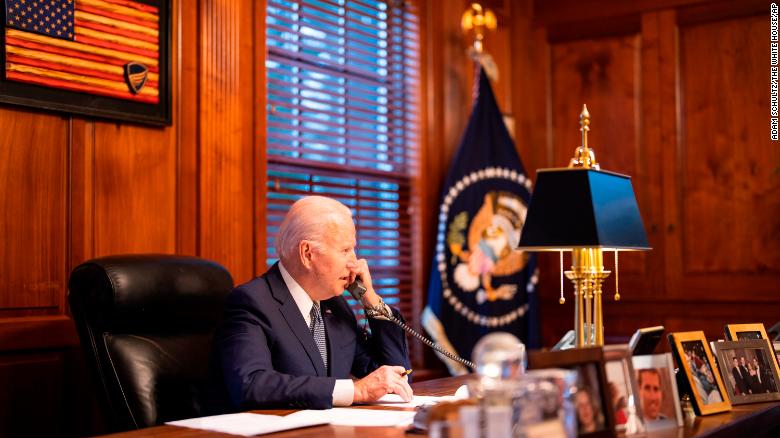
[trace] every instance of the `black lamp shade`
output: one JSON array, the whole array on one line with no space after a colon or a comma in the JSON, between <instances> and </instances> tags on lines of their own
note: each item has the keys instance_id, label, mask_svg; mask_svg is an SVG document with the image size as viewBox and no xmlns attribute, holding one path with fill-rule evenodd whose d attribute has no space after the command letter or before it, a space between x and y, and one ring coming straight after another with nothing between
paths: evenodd
<instances>
[{"instance_id":1,"label":"black lamp shade","mask_svg":"<svg viewBox=\"0 0 780 438\"><path fill-rule=\"evenodd\" d=\"M556 250L589 247L623 250L650 250L630 179L627 175L590 169L539 169L537 179L519 244L519 249L530 251Z\"/></svg>"}]
</instances>

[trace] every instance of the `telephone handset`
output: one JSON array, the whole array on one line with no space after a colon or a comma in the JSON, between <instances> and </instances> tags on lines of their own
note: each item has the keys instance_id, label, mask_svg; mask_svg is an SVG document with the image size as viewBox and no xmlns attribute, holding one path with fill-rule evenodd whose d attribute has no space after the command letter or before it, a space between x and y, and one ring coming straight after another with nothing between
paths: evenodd
<instances>
[{"instance_id":1,"label":"telephone handset","mask_svg":"<svg viewBox=\"0 0 780 438\"><path fill-rule=\"evenodd\" d=\"M396 324L408 333L441 354L453 360L469 367L473 370L476 369L475 365L471 362L456 355L444 349L439 345L420 334L397 318L385 308L383 307L377 310L386 318ZM367 290L360 278L356 277L355 281L348 285L347 289L354 299L359 302Z\"/></svg>"}]
</instances>

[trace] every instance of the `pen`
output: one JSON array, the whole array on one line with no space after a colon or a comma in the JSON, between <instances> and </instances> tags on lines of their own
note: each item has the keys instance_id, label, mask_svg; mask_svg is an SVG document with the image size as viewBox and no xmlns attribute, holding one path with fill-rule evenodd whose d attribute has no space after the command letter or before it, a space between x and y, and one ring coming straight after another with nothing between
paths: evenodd
<instances>
[{"instance_id":1,"label":"pen","mask_svg":"<svg viewBox=\"0 0 780 438\"><path fill-rule=\"evenodd\" d=\"M411 369L407 369L406 371L405 369L404 375L407 376L412 373L413 370Z\"/></svg>"}]
</instances>

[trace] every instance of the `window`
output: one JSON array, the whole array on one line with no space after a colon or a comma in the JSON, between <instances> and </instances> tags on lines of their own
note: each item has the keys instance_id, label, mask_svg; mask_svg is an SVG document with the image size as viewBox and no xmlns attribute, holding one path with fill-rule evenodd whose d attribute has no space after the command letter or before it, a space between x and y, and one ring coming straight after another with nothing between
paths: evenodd
<instances>
[{"instance_id":1,"label":"window","mask_svg":"<svg viewBox=\"0 0 780 438\"><path fill-rule=\"evenodd\" d=\"M400 308L407 320L411 320L412 252L411 182L416 166L419 136L417 102L419 77L418 22L414 5L407 1L347 0L268 0L266 24L268 113L267 120L267 264L277 260L274 243L278 227L290 204L303 195L316 194L336 198L351 208L356 223L359 257L368 259L376 290L387 303ZM347 294L360 319L363 312Z\"/></svg>"}]
</instances>

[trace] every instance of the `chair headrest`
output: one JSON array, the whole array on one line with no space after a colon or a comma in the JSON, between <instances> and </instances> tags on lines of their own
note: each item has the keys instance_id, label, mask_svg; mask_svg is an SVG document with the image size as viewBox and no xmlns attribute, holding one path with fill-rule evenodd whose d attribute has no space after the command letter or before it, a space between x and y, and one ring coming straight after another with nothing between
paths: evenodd
<instances>
[{"instance_id":1,"label":"chair headrest","mask_svg":"<svg viewBox=\"0 0 780 438\"><path fill-rule=\"evenodd\" d=\"M191 330L195 328L212 329L221 316L224 299L233 287L233 282L228 270L214 262L190 256L140 254L106 257L91 260L80 265L72 272L69 282L69 300L72 307L81 307L73 310L83 314L92 326L112 331L133 330L155 330L160 327Z\"/></svg>"}]
</instances>

